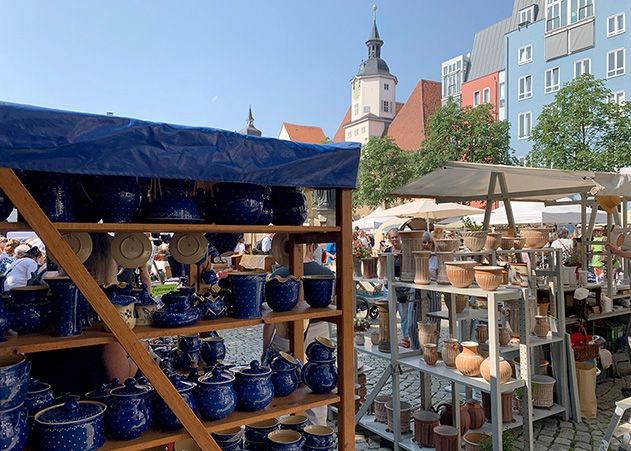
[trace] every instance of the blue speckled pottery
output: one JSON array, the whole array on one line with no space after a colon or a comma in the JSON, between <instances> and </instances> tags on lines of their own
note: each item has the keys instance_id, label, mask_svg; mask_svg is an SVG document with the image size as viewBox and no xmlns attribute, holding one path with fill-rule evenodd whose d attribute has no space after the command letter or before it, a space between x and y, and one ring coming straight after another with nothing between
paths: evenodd
<instances>
[{"instance_id":1,"label":"blue speckled pottery","mask_svg":"<svg viewBox=\"0 0 631 451\"><path fill-rule=\"evenodd\" d=\"M215 209L214 214L216 223L221 224L256 224L263 210L264 188L258 185L239 183L217 183L213 187L215 202Z\"/></svg>"},{"instance_id":2,"label":"blue speckled pottery","mask_svg":"<svg viewBox=\"0 0 631 451\"><path fill-rule=\"evenodd\" d=\"M291 415L280 418L280 425L281 429L287 429L297 431L302 433L303 429L309 424L309 418L305 415Z\"/></svg>"},{"instance_id":3,"label":"blue speckled pottery","mask_svg":"<svg viewBox=\"0 0 631 451\"><path fill-rule=\"evenodd\" d=\"M111 392L110 394L111 387L106 384L102 384L99 388L86 393L84 397L88 400L100 402L108 406L110 405L111 399Z\"/></svg>"},{"instance_id":4,"label":"blue speckled pottery","mask_svg":"<svg viewBox=\"0 0 631 451\"><path fill-rule=\"evenodd\" d=\"M333 429L327 426L315 425L309 425L304 428L303 433L306 440L305 442L305 446L320 448L327 448L333 446L335 443L335 434Z\"/></svg>"},{"instance_id":5,"label":"blue speckled pottery","mask_svg":"<svg viewBox=\"0 0 631 451\"><path fill-rule=\"evenodd\" d=\"M141 198L141 191L136 177L116 176L99 176L96 181L99 188L93 192L94 201L100 211L100 215L105 223L126 223L131 221L136 214L140 206Z\"/></svg>"},{"instance_id":6,"label":"blue speckled pottery","mask_svg":"<svg viewBox=\"0 0 631 451\"><path fill-rule=\"evenodd\" d=\"M335 358L335 344L330 340L324 337L319 337L314 338L316 339L308 345L306 349L306 354L308 359L316 361L327 361Z\"/></svg>"},{"instance_id":7,"label":"blue speckled pottery","mask_svg":"<svg viewBox=\"0 0 631 451\"><path fill-rule=\"evenodd\" d=\"M0 410L7 410L23 403L26 398L29 386L29 376L31 367L31 363L22 355L6 355L0 357Z\"/></svg>"},{"instance_id":8,"label":"blue speckled pottery","mask_svg":"<svg viewBox=\"0 0 631 451\"><path fill-rule=\"evenodd\" d=\"M237 406L239 410L250 411L256 411L265 408L272 402L274 395L274 387L271 380L271 376L272 370L268 367L262 367L257 360L251 362L249 367L240 368L235 371L235 389L238 401Z\"/></svg>"},{"instance_id":9,"label":"blue speckled pottery","mask_svg":"<svg viewBox=\"0 0 631 451\"><path fill-rule=\"evenodd\" d=\"M11 315L7 308L4 305L4 303L0 295L0 342L6 341L5 334L11 327Z\"/></svg>"},{"instance_id":10,"label":"blue speckled pottery","mask_svg":"<svg viewBox=\"0 0 631 451\"><path fill-rule=\"evenodd\" d=\"M78 335L81 333L81 329L79 313L79 291L76 286L69 277L59 277L53 278L45 279L46 283L50 286L52 311L51 317L52 321L52 335L62 337Z\"/></svg>"},{"instance_id":11,"label":"blue speckled pottery","mask_svg":"<svg viewBox=\"0 0 631 451\"><path fill-rule=\"evenodd\" d=\"M297 367L295 359L290 355L281 351L278 355L273 358L270 364L272 371L272 381L274 388L274 392L275 396L286 396L292 393L297 387L299 383L299 379L296 370Z\"/></svg>"},{"instance_id":12,"label":"blue speckled pottery","mask_svg":"<svg viewBox=\"0 0 631 451\"><path fill-rule=\"evenodd\" d=\"M330 393L337 385L337 371L335 365L335 359L327 361L316 361L310 360L302 367L302 380L309 388L313 393L324 394Z\"/></svg>"},{"instance_id":13,"label":"blue speckled pottery","mask_svg":"<svg viewBox=\"0 0 631 451\"><path fill-rule=\"evenodd\" d=\"M25 182L31 193L49 219L54 222L73 222L76 220L74 204L73 176L66 174L35 172L28 172Z\"/></svg>"},{"instance_id":14,"label":"blue speckled pottery","mask_svg":"<svg viewBox=\"0 0 631 451\"><path fill-rule=\"evenodd\" d=\"M166 328L177 327L182 327L192 325L196 323L200 319L201 315L200 311L196 308L193 308L181 311L173 308L165 308L155 312L153 316L153 326Z\"/></svg>"},{"instance_id":15,"label":"blue speckled pottery","mask_svg":"<svg viewBox=\"0 0 631 451\"><path fill-rule=\"evenodd\" d=\"M211 433L212 437L217 441L224 442L233 442L239 440L243 435L243 430L241 426L238 426L233 428L227 429L220 432L215 432Z\"/></svg>"},{"instance_id":16,"label":"blue speckled pottery","mask_svg":"<svg viewBox=\"0 0 631 451\"><path fill-rule=\"evenodd\" d=\"M307 220L307 212L306 199L302 191L296 188L282 187L271 187L271 199L273 214L273 225L301 225Z\"/></svg>"},{"instance_id":17,"label":"blue speckled pottery","mask_svg":"<svg viewBox=\"0 0 631 451\"><path fill-rule=\"evenodd\" d=\"M29 386L25 402L27 408L30 416L34 416L38 412L43 409L52 405L54 401L54 396L51 385L40 381L36 379L30 379Z\"/></svg>"},{"instance_id":18,"label":"blue speckled pottery","mask_svg":"<svg viewBox=\"0 0 631 451\"><path fill-rule=\"evenodd\" d=\"M11 328L20 335L30 334L43 332L49 324L50 306L49 302L40 302L42 303L19 304L9 305L7 308L11 315Z\"/></svg>"},{"instance_id":19,"label":"blue speckled pottery","mask_svg":"<svg viewBox=\"0 0 631 451\"><path fill-rule=\"evenodd\" d=\"M265 290L265 299L269 307L276 312L284 312L293 309L297 304L299 299L301 283L301 279L297 277L291 276L285 278L278 276L272 276L267 279Z\"/></svg>"},{"instance_id":20,"label":"blue speckled pottery","mask_svg":"<svg viewBox=\"0 0 631 451\"><path fill-rule=\"evenodd\" d=\"M237 396L233 385L235 380L234 376L230 373L224 372L219 368L214 368L212 373L201 377L198 381L198 386L196 394L197 407L203 419L208 420L218 420L228 416L236 409Z\"/></svg>"},{"instance_id":21,"label":"blue speckled pottery","mask_svg":"<svg viewBox=\"0 0 631 451\"><path fill-rule=\"evenodd\" d=\"M154 403L154 408L155 420L159 428L168 431L177 430L182 428L182 424L167 405L160 397L156 397ZM196 407L193 391L195 384L181 379L178 375L174 375L170 377L171 382L182 397L191 408L195 411Z\"/></svg>"},{"instance_id":22,"label":"blue speckled pottery","mask_svg":"<svg viewBox=\"0 0 631 451\"><path fill-rule=\"evenodd\" d=\"M305 301L312 307L319 308L329 306L332 300L334 280L336 279L334 275L312 275L303 277L304 297Z\"/></svg>"},{"instance_id":23,"label":"blue speckled pottery","mask_svg":"<svg viewBox=\"0 0 631 451\"><path fill-rule=\"evenodd\" d=\"M123 387L116 388L111 390L111 406L106 417L108 428L114 437L121 440L129 440L140 437L150 426L151 420L148 400L150 390L146 387L137 385L135 379L131 378L126 380Z\"/></svg>"},{"instance_id":24,"label":"blue speckled pottery","mask_svg":"<svg viewBox=\"0 0 631 451\"><path fill-rule=\"evenodd\" d=\"M210 337L202 339L201 349L201 353L203 361L209 366L213 366L219 361L224 359L226 354L226 350L223 337Z\"/></svg>"},{"instance_id":25,"label":"blue speckled pottery","mask_svg":"<svg viewBox=\"0 0 631 451\"><path fill-rule=\"evenodd\" d=\"M136 315L136 324L140 326L153 325L153 315L160 305L148 292L147 287L143 284L140 290L132 293L133 296L136 297L137 301L134 306Z\"/></svg>"},{"instance_id":26,"label":"blue speckled pottery","mask_svg":"<svg viewBox=\"0 0 631 451\"><path fill-rule=\"evenodd\" d=\"M270 432L265 439L265 444L267 445L267 449L271 451L296 451L301 450L305 440L300 432L292 430L282 430Z\"/></svg>"},{"instance_id":27,"label":"blue speckled pottery","mask_svg":"<svg viewBox=\"0 0 631 451\"><path fill-rule=\"evenodd\" d=\"M10 200L2 190L0 190L0 221L5 221L10 215L14 207Z\"/></svg>"},{"instance_id":28,"label":"blue speckled pottery","mask_svg":"<svg viewBox=\"0 0 631 451\"><path fill-rule=\"evenodd\" d=\"M269 187L265 187L264 190L262 205L262 209L256 224L263 225L268 225L273 222L273 207L271 199L271 191Z\"/></svg>"},{"instance_id":29,"label":"blue speckled pottery","mask_svg":"<svg viewBox=\"0 0 631 451\"><path fill-rule=\"evenodd\" d=\"M27 420L28 416L28 409L23 403L17 406L6 410L0 410L0 449L4 451L21 451L26 443L28 432Z\"/></svg>"},{"instance_id":30,"label":"blue speckled pottery","mask_svg":"<svg viewBox=\"0 0 631 451\"><path fill-rule=\"evenodd\" d=\"M11 305L20 304L28 304L41 303L45 301L49 290L49 287L45 285L30 285L32 286L17 287L10 290L11 294L10 303Z\"/></svg>"},{"instance_id":31,"label":"blue speckled pottery","mask_svg":"<svg viewBox=\"0 0 631 451\"><path fill-rule=\"evenodd\" d=\"M76 401L72 400L62 404L53 406L38 412L35 416L35 426L37 433L38 449L50 451L59 451L76 450L89 451L96 450L105 444L104 423L104 415L107 408L104 404L93 401Z\"/></svg>"},{"instance_id":32,"label":"blue speckled pottery","mask_svg":"<svg viewBox=\"0 0 631 451\"><path fill-rule=\"evenodd\" d=\"M261 307L265 294L265 287L266 273L240 272L231 272L229 276L231 286L233 307L232 315L234 318L247 319L259 318L262 316L261 311Z\"/></svg>"},{"instance_id":33,"label":"blue speckled pottery","mask_svg":"<svg viewBox=\"0 0 631 451\"><path fill-rule=\"evenodd\" d=\"M158 197L152 202L145 206L144 219L146 221L162 223L166 222L169 223L183 222L200 223L204 221L198 205L194 199L187 197L186 192L182 190L176 190L171 194L166 194Z\"/></svg>"},{"instance_id":34,"label":"blue speckled pottery","mask_svg":"<svg viewBox=\"0 0 631 451\"><path fill-rule=\"evenodd\" d=\"M210 244L221 254L228 252L232 252L235 248L241 234L229 233L206 233L205 237Z\"/></svg>"},{"instance_id":35,"label":"blue speckled pottery","mask_svg":"<svg viewBox=\"0 0 631 451\"><path fill-rule=\"evenodd\" d=\"M227 312L226 297L227 296L221 295L220 296L210 297L206 297L199 303L197 307L202 313L203 319L207 320L211 320L220 318L225 316Z\"/></svg>"},{"instance_id":36,"label":"blue speckled pottery","mask_svg":"<svg viewBox=\"0 0 631 451\"><path fill-rule=\"evenodd\" d=\"M275 431L280 429L280 423L278 419L274 418L262 421L257 423L249 424L245 426L245 434L246 444L249 440L251 442L263 444L266 436L271 432Z\"/></svg>"}]
</instances>

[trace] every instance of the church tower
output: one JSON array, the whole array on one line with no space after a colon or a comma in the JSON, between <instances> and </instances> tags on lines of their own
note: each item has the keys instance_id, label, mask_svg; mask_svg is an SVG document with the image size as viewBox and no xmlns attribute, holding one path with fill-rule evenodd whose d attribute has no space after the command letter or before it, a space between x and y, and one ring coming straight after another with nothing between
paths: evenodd
<instances>
[{"instance_id":1,"label":"church tower","mask_svg":"<svg viewBox=\"0 0 631 451\"><path fill-rule=\"evenodd\" d=\"M368 60L362 61L358 72L353 78L351 82L352 87L351 120L345 127L345 141L353 141L362 143L367 142L370 136L383 136L396 114L396 90L397 78L390 73L388 66L381 56L381 48L384 43L379 34L376 21L376 5L373 5L373 22L369 38L366 42L368 50Z\"/></svg>"},{"instance_id":2,"label":"church tower","mask_svg":"<svg viewBox=\"0 0 631 451\"><path fill-rule=\"evenodd\" d=\"M251 105L249 108L248 117L246 122L247 126L239 132L242 134L254 136L259 136L259 138L262 134L261 131L257 129L254 125L254 120L251 109Z\"/></svg>"}]
</instances>

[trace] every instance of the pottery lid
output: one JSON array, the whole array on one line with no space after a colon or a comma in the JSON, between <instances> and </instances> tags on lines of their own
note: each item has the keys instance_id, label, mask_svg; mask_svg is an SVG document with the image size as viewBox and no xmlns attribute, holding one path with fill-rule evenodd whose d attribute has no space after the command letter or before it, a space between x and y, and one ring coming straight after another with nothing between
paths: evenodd
<instances>
[{"instance_id":1,"label":"pottery lid","mask_svg":"<svg viewBox=\"0 0 631 451\"><path fill-rule=\"evenodd\" d=\"M137 300L134 296L128 295L116 295L111 299L111 303L118 306L127 306L136 302Z\"/></svg>"},{"instance_id":2,"label":"pottery lid","mask_svg":"<svg viewBox=\"0 0 631 451\"><path fill-rule=\"evenodd\" d=\"M178 392L186 392L191 390L197 385L192 382L184 380L180 375L176 374L172 374L169 379L175 388Z\"/></svg>"},{"instance_id":3,"label":"pottery lid","mask_svg":"<svg viewBox=\"0 0 631 451\"><path fill-rule=\"evenodd\" d=\"M315 338L316 341L321 344L330 349L333 349L333 351L336 347L334 343L329 339L325 337L321 336L319 336Z\"/></svg>"},{"instance_id":4,"label":"pottery lid","mask_svg":"<svg viewBox=\"0 0 631 451\"><path fill-rule=\"evenodd\" d=\"M123 386L122 385L119 379L115 377L114 378L113 377L108 385L107 383L107 388L111 389L119 387Z\"/></svg>"},{"instance_id":5,"label":"pottery lid","mask_svg":"<svg viewBox=\"0 0 631 451\"><path fill-rule=\"evenodd\" d=\"M234 377L231 373L225 372L220 367L214 367L211 373L208 373L200 378L199 378L198 382L201 384L221 384L230 382L234 381Z\"/></svg>"},{"instance_id":6,"label":"pottery lid","mask_svg":"<svg viewBox=\"0 0 631 451\"><path fill-rule=\"evenodd\" d=\"M425 422L429 423L439 421L440 417L441 416L437 413L430 411L419 411L419 412L414 413L413 418L421 422Z\"/></svg>"},{"instance_id":7,"label":"pottery lid","mask_svg":"<svg viewBox=\"0 0 631 451\"><path fill-rule=\"evenodd\" d=\"M98 389L90 391L85 394L85 397L89 399L100 399L109 398L110 396L110 392L111 388L108 388L107 384L102 384Z\"/></svg>"},{"instance_id":8,"label":"pottery lid","mask_svg":"<svg viewBox=\"0 0 631 451\"><path fill-rule=\"evenodd\" d=\"M86 422L94 419L103 414L106 409L106 405L102 403L94 401L83 401L69 400L63 404L59 404L42 410L35 415L35 421L41 424L48 425L69 424Z\"/></svg>"},{"instance_id":9,"label":"pottery lid","mask_svg":"<svg viewBox=\"0 0 631 451\"><path fill-rule=\"evenodd\" d=\"M246 375L264 375L272 373L269 367L259 365L260 364L258 360L252 360L249 367L245 367L238 370L236 372Z\"/></svg>"},{"instance_id":10,"label":"pottery lid","mask_svg":"<svg viewBox=\"0 0 631 451\"><path fill-rule=\"evenodd\" d=\"M150 390L148 387L144 386L137 385L135 378L129 378L125 380L124 386L112 389L110 394L113 396L126 396L128 397L139 396L147 394Z\"/></svg>"},{"instance_id":11,"label":"pottery lid","mask_svg":"<svg viewBox=\"0 0 631 451\"><path fill-rule=\"evenodd\" d=\"M35 378L31 378L29 382L28 393L28 394L32 394L44 392L51 389L51 385L47 383L42 382Z\"/></svg>"}]
</instances>

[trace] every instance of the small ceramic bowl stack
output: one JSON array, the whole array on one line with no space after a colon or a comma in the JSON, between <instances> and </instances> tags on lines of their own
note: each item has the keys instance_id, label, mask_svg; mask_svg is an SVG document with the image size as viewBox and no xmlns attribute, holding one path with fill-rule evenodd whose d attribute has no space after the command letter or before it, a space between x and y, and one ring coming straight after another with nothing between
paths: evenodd
<instances>
[{"instance_id":1,"label":"small ceramic bowl stack","mask_svg":"<svg viewBox=\"0 0 631 451\"><path fill-rule=\"evenodd\" d=\"M242 428L240 426L232 428L220 432L212 433L212 436L223 451L230 451L237 450L242 448L243 442L244 433Z\"/></svg>"},{"instance_id":2,"label":"small ceramic bowl stack","mask_svg":"<svg viewBox=\"0 0 631 451\"><path fill-rule=\"evenodd\" d=\"M267 449L271 451L297 451L302 450L305 442L305 439L300 432L292 430L277 430L269 433L266 437L264 442Z\"/></svg>"},{"instance_id":3,"label":"small ceramic bowl stack","mask_svg":"<svg viewBox=\"0 0 631 451\"><path fill-rule=\"evenodd\" d=\"M504 268L500 266L475 266L474 269L475 272L474 275L476 281L481 288L486 291L495 291L499 286L502 282L503 278L502 272Z\"/></svg>"},{"instance_id":4,"label":"small ceramic bowl stack","mask_svg":"<svg viewBox=\"0 0 631 451\"><path fill-rule=\"evenodd\" d=\"M302 433L305 427L310 424L308 417L304 415L291 415L280 418L280 428L285 429L297 431Z\"/></svg>"},{"instance_id":5,"label":"small ceramic bowl stack","mask_svg":"<svg viewBox=\"0 0 631 451\"><path fill-rule=\"evenodd\" d=\"M331 451L337 448L335 433L333 429L327 426L313 425L309 425L304 428L303 434L305 439L305 443L303 449L307 451Z\"/></svg>"},{"instance_id":6,"label":"small ceramic bowl stack","mask_svg":"<svg viewBox=\"0 0 631 451\"><path fill-rule=\"evenodd\" d=\"M301 370L302 380L309 388L313 393L326 394L331 392L337 385L337 375L335 349L335 344L325 337L317 337L314 341L307 346L306 353L308 361Z\"/></svg>"},{"instance_id":7,"label":"small ceramic bowl stack","mask_svg":"<svg viewBox=\"0 0 631 451\"><path fill-rule=\"evenodd\" d=\"M245 426L245 449L252 451L264 451L266 448L265 439L269 433L280 429L280 422L275 418L263 421L248 425Z\"/></svg>"},{"instance_id":8,"label":"small ceramic bowl stack","mask_svg":"<svg viewBox=\"0 0 631 451\"><path fill-rule=\"evenodd\" d=\"M27 361L23 355L0 356L0 422L2 429L0 436L0 449L22 449L27 440L28 430L27 420L28 410L26 402L29 385L29 376L31 364Z\"/></svg>"}]
</instances>

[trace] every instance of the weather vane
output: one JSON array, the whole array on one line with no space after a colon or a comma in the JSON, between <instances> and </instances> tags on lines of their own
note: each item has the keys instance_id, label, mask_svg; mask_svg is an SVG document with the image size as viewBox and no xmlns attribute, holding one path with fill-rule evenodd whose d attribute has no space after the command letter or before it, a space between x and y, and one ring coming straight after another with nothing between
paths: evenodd
<instances>
[{"instance_id":1,"label":"weather vane","mask_svg":"<svg viewBox=\"0 0 631 451\"><path fill-rule=\"evenodd\" d=\"M374 3L372 7L373 11L373 20L376 21L376 17L377 5L375 4Z\"/></svg>"}]
</instances>

